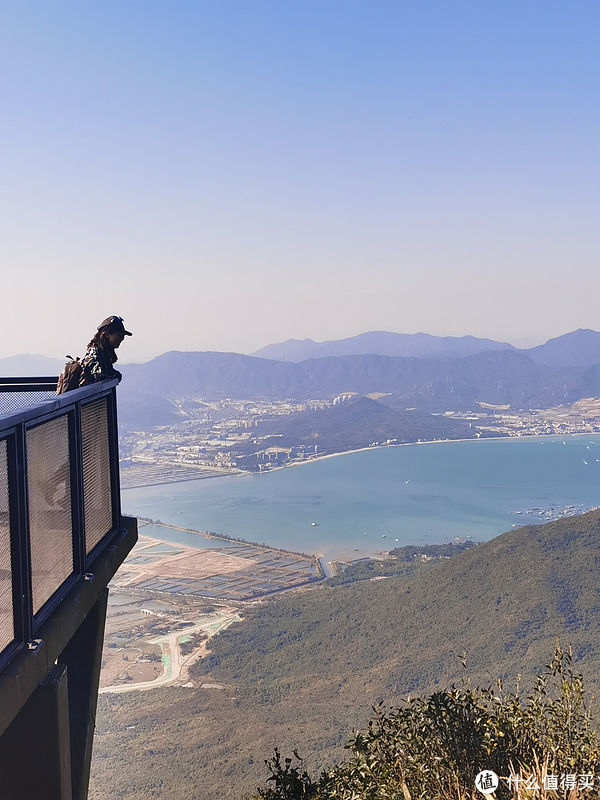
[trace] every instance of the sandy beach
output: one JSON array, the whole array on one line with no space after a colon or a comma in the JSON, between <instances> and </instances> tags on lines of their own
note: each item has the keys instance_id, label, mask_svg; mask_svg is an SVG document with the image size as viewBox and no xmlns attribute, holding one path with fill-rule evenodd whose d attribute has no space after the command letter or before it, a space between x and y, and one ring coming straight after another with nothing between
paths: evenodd
<instances>
[{"instance_id":1,"label":"sandy beach","mask_svg":"<svg viewBox=\"0 0 600 800\"><path fill-rule=\"evenodd\" d=\"M138 488L169 483L178 483L224 477L242 477L250 475L263 475L286 469L303 466L324 460L366 451L400 447L409 447L421 445L444 444L455 442L473 442L507 440L524 439L532 440L537 439L545 439L553 436L559 438L566 438L599 435L589 432L558 434L539 434L516 436L496 436L449 439L422 440L415 442L402 442L362 447L338 452L319 455L300 461L295 461L277 466L265 471L246 471L238 469L227 472L223 471L219 473L198 475L197 477L190 476L180 479L175 478L168 481L159 481L125 488Z\"/></svg>"},{"instance_id":2,"label":"sandy beach","mask_svg":"<svg viewBox=\"0 0 600 800\"><path fill-rule=\"evenodd\" d=\"M263 473L247 473L250 474L266 474L266 472L273 472L277 470L306 465L314 462L360 452L391 448L433 444L441 444L455 442L470 442L515 439L517 438L522 439L544 438L544 436L521 436L517 437L501 436L493 437L476 437L436 440L423 440L415 442L402 442L370 446L332 453L325 454L300 461L296 461L273 468ZM572 434L575 435L591 435L589 434Z\"/></svg>"}]
</instances>

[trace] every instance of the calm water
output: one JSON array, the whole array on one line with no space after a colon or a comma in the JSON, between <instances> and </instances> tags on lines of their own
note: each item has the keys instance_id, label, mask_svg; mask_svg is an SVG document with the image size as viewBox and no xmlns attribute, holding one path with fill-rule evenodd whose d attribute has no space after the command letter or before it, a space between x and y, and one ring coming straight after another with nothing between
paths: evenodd
<instances>
[{"instance_id":1,"label":"calm water","mask_svg":"<svg viewBox=\"0 0 600 800\"><path fill-rule=\"evenodd\" d=\"M442 542L461 535L484 541L519 524L547 521L540 510L577 506L578 511L600 505L600 436L580 436L438 443L377 449L348 454L266 474L211 479L122 491L124 512L191 528L214 531L255 541L332 557L357 557L403 544Z\"/></svg>"}]
</instances>

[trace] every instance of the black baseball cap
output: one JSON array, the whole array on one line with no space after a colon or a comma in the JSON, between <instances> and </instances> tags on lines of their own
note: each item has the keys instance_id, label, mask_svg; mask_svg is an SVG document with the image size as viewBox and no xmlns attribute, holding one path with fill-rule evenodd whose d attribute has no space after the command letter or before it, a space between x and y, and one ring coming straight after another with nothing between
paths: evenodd
<instances>
[{"instance_id":1,"label":"black baseball cap","mask_svg":"<svg viewBox=\"0 0 600 800\"><path fill-rule=\"evenodd\" d=\"M125 329L122 317L113 315L107 318L98 326L97 330L100 331L105 330L110 333L114 332L123 334L131 337L133 334Z\"/></svg>"}]
</instances>

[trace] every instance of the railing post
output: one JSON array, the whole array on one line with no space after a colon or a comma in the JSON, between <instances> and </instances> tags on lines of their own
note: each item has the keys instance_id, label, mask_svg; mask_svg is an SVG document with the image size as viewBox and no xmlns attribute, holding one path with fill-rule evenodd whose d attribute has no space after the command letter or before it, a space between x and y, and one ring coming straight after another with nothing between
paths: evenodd
<instances>
[{"instance_id":1,"label":"railing post","mask_svg":"<svg viewBox=\"0 0 600 800\"><path fill-rule=\"evenodd\" d=\"M121 530L121 507L120 478L118 444L118 427L117 414L116 387L111 389L108 406L111 477L112 497L111 497L113 513L113 529Z\"/></svg>"},{"instance_id":2,"label":"railing post","mask_svg":"<svg viewBox=\"0 0 600 800\"><path fill-rule=\"evenodd\" d=\"M86 557L85 530L84 494L83 479L83 454L81 416L81 403L76 403L70 422L69 430L70 442L70 468L73 540L74 574L81 575L85 571Z\"/></svg>"},{"instance_id":3,"label":"railing post","mask_svg":"<svg viewBox=\"0 0 600 800\"><path fill-rule=\"evenodd\" d=\"M9 498L11 525L11 540L13 551L12 563L13 567L13 591L15 618L15 635L24 642L32 640L32 591L30 561L29 523L28 504L27 471L25 423L21 423L16 426L13 442L12 454L9 454Z\"/></svg>"}]
</instances>

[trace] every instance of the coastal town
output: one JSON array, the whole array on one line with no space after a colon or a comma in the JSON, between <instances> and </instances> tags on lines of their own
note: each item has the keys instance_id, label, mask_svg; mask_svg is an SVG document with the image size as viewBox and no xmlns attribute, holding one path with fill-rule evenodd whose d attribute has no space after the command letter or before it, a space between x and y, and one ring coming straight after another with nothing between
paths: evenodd
<instances>
[{"instance_id":1,"label":"coastal town","mask_svg":"<svg viewBox=\"0 0 600 800\"><path fill-rule=\"evenodd\" d=\"M353 448L341 447L335 451L325 447L316 439L299 443L291 441L284 433L286 421L305 412L331 408L348 401L356 395L350 393L325 400L298 402L223 400L214 401L200 400L179 402L178 409L181 421L169 426L161 426L139 431L130 426L120 430L121 481L124 488L248 472L265 472L280 467L303 462ZM507 406L496 406L481 402L475 411L448 411L435 415L465 424L465 438L589 434L600 432L600 399L586 398L569 405L547 409L516 411ZM407 442L394 437L364 442L367 447L391 446ZM425 436L411 441L432 441Z\"/></svg>"},{"instance_id":2,"label":"coastal town","mask_svg":"<svg viewBox=\"0 0 600 800\"><path fill-rule=\"evenodd\" d=\"M239 619L243 607L282 592L309 587L324 578L324 571L318 557L235 540L212 533L179 529L139 518L139 541L111 583L101 678L101 692L121 693L136 690L146 690L166 685L199 686L188 670L206 654L211 638ZM178 530L194 534L194 546L166 540L165 533Z\"/></svg>"},{"instance_id":3,"label":"coastal town","mask_svg":"<svg viewBox=\"0 0 600 800\"><path fill-rule=\"evenodd\" d=\"M138 431L131 428L120 428L120 443L122 484L125 489L143 485L250 471L266 471L291 461L302 461L320 454L318 445L295 447L282 447L275 443L281 435L259 432L259 424L307 411L326 408L330 402L318 400L303 403L232 400L227 399L214 401L182 401L177 405L181 423Z\"/></svg>"}]
</instances>

